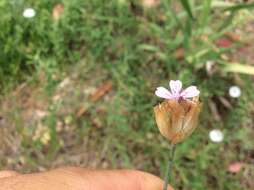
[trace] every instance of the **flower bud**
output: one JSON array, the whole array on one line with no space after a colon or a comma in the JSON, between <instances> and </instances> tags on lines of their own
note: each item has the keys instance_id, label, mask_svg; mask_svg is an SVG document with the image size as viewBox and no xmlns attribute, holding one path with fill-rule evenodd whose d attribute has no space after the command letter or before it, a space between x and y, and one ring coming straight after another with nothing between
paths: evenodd
<instances>
[{"instance_id":1,"label":"flower bud","mask_svg":"<svg viewBox=\"0 0 254 190\"><path fill-rule=\"evenodd\" d=\"M154 107L154 110L156 122L160 132L165 137L173 144L175 144L181 142L193 132L197 125L199 115L201 108L201 104L198 99L198 97L197 97L190 100L186 99L174 100L175 99L166 100L160 104Z\"/></svg>"}]
</instances>

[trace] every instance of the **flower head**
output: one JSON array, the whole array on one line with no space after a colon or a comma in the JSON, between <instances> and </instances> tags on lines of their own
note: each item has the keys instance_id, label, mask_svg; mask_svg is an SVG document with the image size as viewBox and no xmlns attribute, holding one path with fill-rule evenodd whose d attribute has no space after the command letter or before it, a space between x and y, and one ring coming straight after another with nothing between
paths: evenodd
<instances>
[{"instance_id":1,"label":"flower head","mask_svg":"<svg viewBox=\"0 0 254 190\"><path fill-rule=\"evenodd\" d=\"M201 104L198 99L199 91L195 86L191 86L182 91L182 84L180 80L174 81L171 80L169 84L170 86L171 92L168 90L162 87L157 88L155 94L160 97L167 99L160 104L154 107L155 119L160 132L165 137L169 140L174 144L183 141L187 137L193 132L197 125L199 115L201 108Z\"/></svg>"},{"instance_id":2,"label":"flower head","mask_svg":"<svg viewBox=\"0 0 254 190\"><path fill-rule=\"evenodd\" d=\"M191 98L198 96L200 93L196 86L189 86L188 88L184 89L182 89L182 82L179 80L170 80L169 85L171 91L163 87L158 87L155 92L155 94L159 97L166 99L172 99L177 100Z\"/></svg>"},{"instance_id":3,"label":"flower head","mask_svg":"<svg viewBox=\"0 0 254 190\"><path fill-rule=\"evenodd\" d=\"M36 14L35 10L32 8L28 8L23 11L23 16L26 18L31 18L35 16Z\"/></svg>"},{"instance_id":4,"label":"flower head","mask_svg":"<svg viewBox=\"0 0 254 190\"><path fill-rule=\"evenodd\" d=\"M231 86L229 89L229 95L233 98L237 98L241 96L241 89L237 86Z\"/></svg>"},{"instance_id":5,"label":"flower head","mask_svg":"<svg viewBox=\"0 0 254 190\"><path fill-rule=\"evenodd\" d=\"M209 132L209 136L211 140L212 141L217 143L222 142L222 141L224 137L224 136L221 130L217 129L214 129Z\"/></svg>"}]
</instances>

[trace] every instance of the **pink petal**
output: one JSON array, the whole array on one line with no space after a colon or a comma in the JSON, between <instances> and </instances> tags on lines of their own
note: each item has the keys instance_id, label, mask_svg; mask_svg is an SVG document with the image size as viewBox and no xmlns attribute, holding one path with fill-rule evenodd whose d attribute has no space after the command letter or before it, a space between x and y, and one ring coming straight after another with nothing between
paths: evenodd
<instances>
[{"instance_id":1,"label":"pink petal","mask_svg":"<svg viewBox=\"0 0 254 190\"><path fill-rule=\"evenodd\" d=\"M200 92L197 88L196 86L191 86L187 88L181 92L180 96L184 98L191 98L199 95L200 93Z\"/></svg>"},{"instance_id":2,"label":"pink petal","mask_svg":"<svg viewBox=\"0 0 254 190\"><path fill-rule=\"evenodd\" d=\"M232 173L238 173L241 169L243 165L243 163L241 162L233 162L235 163L231 163L228 167L228 171Z\"/></svg>"},{"instance_id":3,"label":"pink petal","mask_svg":"<svg viewBox=\"0 0 254 190\"><path fill-rule=\"evenodd\" d=\"M218 47L225 48L230 48L228 47L232 46L233 42L230 40L226 38L221 38L217 40L216 44Z\"/></svg>"},{"instance_id":4,"label":"pink petal","mask_svg":"<svg viewBox=\"0 0 254 190\"><path fill-rule=\"evenodd\" d=\"M182 82L179 80L173 81L175 80L170 80L169 84L171 91L173 95L179 95L182 88Z\"/></svg>"},{"instance_id":5,"label":"pink petal","mask_svg":"<svg viewBox=\"0 0 254 190\"><path fill-rule=\"evenodd\" d=\"M171 95L170 91L163 87L158 87L155 92L155 95L159 97L167 99L171 99L172 97L172 93Z\"/></svg>"}]
</instances>

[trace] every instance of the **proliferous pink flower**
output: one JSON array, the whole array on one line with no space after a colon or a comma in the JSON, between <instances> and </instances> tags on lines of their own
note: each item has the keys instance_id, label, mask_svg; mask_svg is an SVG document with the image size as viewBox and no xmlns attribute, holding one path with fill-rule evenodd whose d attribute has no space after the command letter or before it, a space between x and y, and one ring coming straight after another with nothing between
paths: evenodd
<instances>
[{"instance_id":1,"label":"proliferous pink flower","mask_svg":"<svg viewBox=\"0 0 254 190\"><path fill-rule=\"evenodd\" d=\"M188 88L184 89L182 89L182 82L179 80L170 80L169 85L171 91L163 87L158 87L155 92L155 94L159 97L166 99L172 99L176 100L183 99L192 98L198 96L200 93L196 86L189 86Z\"/></svg>"},{"instance_id":2,"label":"proliferous pink flower","mask_svg":"<svg viewBox=\"0 0 254 190\"><path fill-rule=\"evenodd\" d=\"M196 86L191 86L185 89L182 89L182 82L178 80L174 81L172 79L169 83L170 91L163 87L158 87L155 93L158 96L167 99L154 107L154 110L156 122L161 134L174 144L181 142L193 132L197 125L198 119L201 109L201 104L198 99L199 91Z\"/></svg>"}]
</instances>

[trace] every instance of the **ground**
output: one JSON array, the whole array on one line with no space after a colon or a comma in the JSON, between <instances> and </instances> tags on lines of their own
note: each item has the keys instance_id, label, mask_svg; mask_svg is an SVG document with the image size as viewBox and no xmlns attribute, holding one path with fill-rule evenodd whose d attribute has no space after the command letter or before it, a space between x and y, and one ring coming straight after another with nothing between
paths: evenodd
<instances>
[{"instance_id":1,"label":"ground","mask_svg":"<svg viewBox=\"0 0 254 190\"><path fill-rule=\"evenodd\" d=\"M254 145L253 141L254 109L252 87L253 89L253 79L246 69L243 74L227 72L225 65L239 63L250 66L254 64L252 57L253 43L253 17L249 11L243 10L236 13L232 22L226 23L232 18L227 12L223 14L214 8L209 15L204 11L193 10L195 16L202 14L204 19L192 21L183 10L180 4L174 4L171 8L159 1L149 1L147 6L141 3L131 3L124 1L113 1L106 5L96 0L90 3L77 0L72 2L64 1L41 2L17 6L18 11L11 16L16 27L7 28L5 32L13 32L8 39L1 37L0 39L5 42L5 53L2 57L3 63L21 63L15 69L6 64L1 84L4 90L1 97L0 122L0 169L14 169L21 172L42 171L64 165L72 165L93 168L134 168L150 172L163 177L169 154L170 143L160 135L154 120L153 108L160 100L153 95L157 86L167 86L170 79L181 79L185 86L195 84L200 88L203 107L198 127L190 137L176 147L176 151L173 174L173 183L176 189L226 189L254 189L253 179ZM209 131L215 128L222 130L225 137L222 143L214 143L208 138ZM35 18L29 19L16 17L28 5L35 7L37 12ZM234 85L239 86L242 90L241 98L235 99L228 95L228 88ZM227 168L235 162L244 164L239 172L233 173ZM177 13L178 19L174 17L173 9ZM6 13L6 23L10 19ZM8 48L11 42L13 48ZM192 7L197 7L194 2Z\"/></svg>"}]
</instances>

